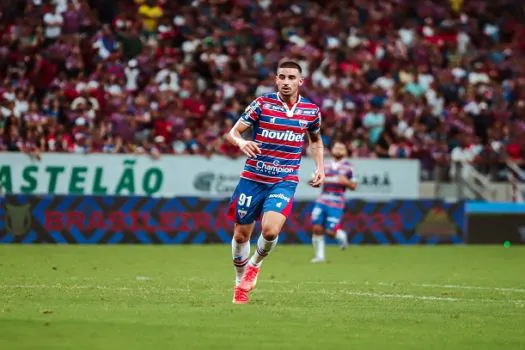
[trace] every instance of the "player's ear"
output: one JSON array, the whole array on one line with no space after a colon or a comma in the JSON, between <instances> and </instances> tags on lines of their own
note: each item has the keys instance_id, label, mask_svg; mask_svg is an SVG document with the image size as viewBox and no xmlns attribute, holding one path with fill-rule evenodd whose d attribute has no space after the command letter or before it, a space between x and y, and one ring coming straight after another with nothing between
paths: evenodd
<instances>
[{"instance_id":1,"label":"player's ear","mask_svg":"<svg viewBox=\"0 0 525 350\"><path fill-rule=\"evenodd\" d=\"M302 77L300 77L299 82L299 86L302 86L304 82L304 78Z\"/></svg>"}]
</instances>

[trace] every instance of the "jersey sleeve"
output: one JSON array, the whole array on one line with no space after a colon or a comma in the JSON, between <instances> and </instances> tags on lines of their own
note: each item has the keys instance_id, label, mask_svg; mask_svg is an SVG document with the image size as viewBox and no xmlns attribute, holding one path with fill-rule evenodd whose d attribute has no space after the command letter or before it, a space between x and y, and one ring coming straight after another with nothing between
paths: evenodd
<instances>
[{"instance_id":1,"label":"jersey sleeve","mask_svg":"<svg viewBox=\"0 0 525 350\"><path fill-rule=\"evenodd\" d=\"M261 103L260 98L258 98L249 104L245 110L241 115L239 121L249 126L253 126L258 120L261 114Z\"/></svg>"},{"instance_id":2,"label":"jersey sleeve","mask_svg":"<svg viewBox=\"0 0 525 350\"><path fill-rule=\"evenodd\" d=\"M316 117L315 118L310 124L308 128L308 132L311 133L319 133L321 128L321 113L319 109L317 109Z\"/></svg>"}]
</instances>

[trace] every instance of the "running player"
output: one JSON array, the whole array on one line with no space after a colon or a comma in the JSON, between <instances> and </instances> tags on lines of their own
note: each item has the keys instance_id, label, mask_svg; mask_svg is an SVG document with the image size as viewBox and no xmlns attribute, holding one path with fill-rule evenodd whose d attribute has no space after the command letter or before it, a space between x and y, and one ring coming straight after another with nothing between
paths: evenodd
<instances>
[{"instance_id":1,"label":"running player","mask_svg":"<svg viewBox=\"0 0 525 350\"><path fill-rule=\"evenodd\" d=\"M325 250L324 231L329 236L337 239L342 249L346 248L348 244L347 233L340 229L340 222L344 213L346 189L355 190L357 186L354 169L353 165L346 159L347 155L347 149L344 143L340 142L335 142L331 150L332 159L325 164L325 180L321 194L314 206L312 213L313 236L312 239L315 255L311 262L317 263L325 261Z\"/></svg>"},{"instance_id":2,"label":"running player","mask_svg":"<svg viewBox=\"0 0 525 350\"><path fill-rule=\"evenodd\" d=\"M234 222L234 233L232 241L232 253L236 276L233 302L237 304L248 303L248 294L255 286L263 260L276 246L279 234L291 210L297 183L302 151L305 143L305 135L309 140L312 155L317 169L309 185L320 188L324 179L323 144L320 136L321 118L319 107L300 95L298 90L303 83L301 67L297 61L290 59L284 59L279 62L276 77L277 92L258 97L246 109L228 135L228 140L239 147L244 154L248 157L238 185L231 198L228 215ZM261 219L262 232L259 236L254 254L250 257L250 241L255 221ZM240 134L252 127L252 141L245 140Z\"/></svg>"}]
</instances>

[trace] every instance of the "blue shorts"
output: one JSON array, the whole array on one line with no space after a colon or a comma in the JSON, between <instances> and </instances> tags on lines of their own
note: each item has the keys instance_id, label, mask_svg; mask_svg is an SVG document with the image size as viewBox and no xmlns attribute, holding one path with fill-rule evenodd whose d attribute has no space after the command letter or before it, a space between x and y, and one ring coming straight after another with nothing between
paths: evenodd
<instances>
[{"instance_id":1,"label":"blue shorts","mask_svg":"<svg viewBox=\"0 0 525 350\"><path fill-rule=\"evenodd\" d=\"M312 221L312 225L319 225L328 230L334 232L340 227L340 222L343 216L344 212L344 208L338 208L329 206L325 204L319 203L315 203L311 216Z\"/></svg>"},{"instance_id":2,"label":"blue shorts","mask_svg":"<svg viewBox=\"0 0 525 350\"><path fill-rule=\"evenodd\" d=\"M260 219L265 212L274 211L283 214L286 218L290 214L297 183L285 181L274 184L269 184L261 183L241 178L231 198L228 213L228 218L239 224L250 224Z\"/></svg>"}]
</instances>

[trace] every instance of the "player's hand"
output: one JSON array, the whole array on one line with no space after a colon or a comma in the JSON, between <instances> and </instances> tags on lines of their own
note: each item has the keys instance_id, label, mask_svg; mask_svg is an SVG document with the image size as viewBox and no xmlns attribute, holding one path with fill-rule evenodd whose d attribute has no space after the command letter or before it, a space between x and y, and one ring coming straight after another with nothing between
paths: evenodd
<instances>
[{"instance_id":1,"label":"player's hand","mask_svg":"<svg viewBox=\"0 0 525 350\"><path fill-rule=\"evenodd\" d=\"M357 188L357 182L356 182L353 180L347 179L349 178L343 175L340 175L339 178L339 183L343 185L347 188L353 191Z\"/></svg>"},{"instance_id":2,"label":"player's hand","mask_svg":"<svg viewBox=\"0 0 525 350\"><path fill-rule=\"evenodd\" d=\"M340 184L345 186L349 186L350 184L350 180L344 175L340 175L338 179Z\"/></svg>"},{"instance_id":3,"label":"player's hand","mask_svg":"<svg viewBox=\"0 0 525 350\"><path fill-rule=\"evenodd\" d=\"M251 158L255 158L257 154L261 154L261 150L256 142L243 140L239 143L239 147L242 152L247 156Z\"/></svg>"},{"instance_id":4,"label":"player's hand","mask_svg":"<svg viewBox=\"0 0 525 350\"><path fill-rule=\"evenodd\" d=\"M310 186L316 188L320 187L323 183L325 178L324 170L321 171L317 170L316 170L312 178L309 182Z\"/></svg>"}]
</instances>

